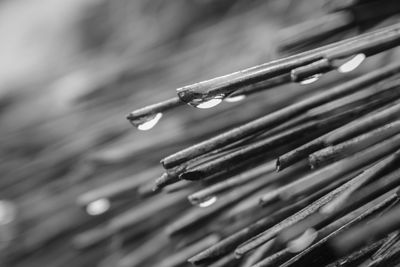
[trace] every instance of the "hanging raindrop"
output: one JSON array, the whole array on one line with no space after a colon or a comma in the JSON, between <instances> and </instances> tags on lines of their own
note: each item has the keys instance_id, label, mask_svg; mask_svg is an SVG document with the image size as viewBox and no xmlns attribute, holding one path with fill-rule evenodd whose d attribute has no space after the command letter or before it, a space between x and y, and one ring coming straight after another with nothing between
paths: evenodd
<instances>
[{"instance_id":1,"label":"hanging raindrop","mask_svg":"<svg viewBox=\"0 0 400 267\"><path fill-rule=\"evenodd\" d=\"M86 212L90 215L94 216L102 214L106 212L110 208L111 204L109 200L104 198L102 198L97 200L96 200L88 204L86 208Z\"/></svg>"},{"instance_id":2,"label":"hanging raindrop","mask_svg":"<svg viewBox=\"0 0 400 267\"><path fill-rule=\"evenodd\" d=\"M313 75L304 79L299 82L302 85L307 85L315 82L321 78L322 74L316 74L314 75Z\"/></svg>"},{"instance_id":3,"label":"hanging raindrop","mask_svg":"<svg viewBox=\"0 0 400 267\"><path fill-rule=\"evenodd\" d=\"M245 99L247 97L244 95L238 95L236 96L228 97L224 99L224 101L232 103L241 101Z\"/></svg>"},{"instance_id":4,"label":"hanging raindrop","mask_svg":"<svg viewBox=\"0 0 400 267\"><path fill-rule=\"evenodd\" d=\"M130 121L132 125L134 125L138 129L144 131L152 129L159 121L162 118L163 114L161 113L157 113L155 114L147 115L134 120L132 120Z\"/></svg>"},{"instance_id":5,"label":"hanging raindrop","mask_svg":"<svg viewBox=\"0 0 400 267\"><path fill-rule=\"evenodd\" d=\"M213 197L210 197L206 199L198 204L199 207L204 208L208 207L212 205L217 201L217 197L215 196L211 196Z\"/></svg>"},{"instance_id":6,"label":"hanging raindrop","mask_svg":"<svg viewBox=\"0 0 400 267\"><path fill-rule=\"evenodd\" d=\"M222 99L218 98L213 98L215 99L206 100L208 101L203 101L197 104L198 103L194 104L191 103L189 104L197 108L202 109L208 109L216 106L222 102Z\"/></svg>"},{"instance_id":7,"label":"hanging raindrop","mask_svg":"<svg viewBox=\"0 0 400 267\"><path fill-rule=\"evenodd\" d=\"M350 72L354 70L361 65L364 60L366 59L366 55L362 53L358 54L349 60L338 67L338 71L341 73L345 73Z\"/></svg>"}]
</instances>

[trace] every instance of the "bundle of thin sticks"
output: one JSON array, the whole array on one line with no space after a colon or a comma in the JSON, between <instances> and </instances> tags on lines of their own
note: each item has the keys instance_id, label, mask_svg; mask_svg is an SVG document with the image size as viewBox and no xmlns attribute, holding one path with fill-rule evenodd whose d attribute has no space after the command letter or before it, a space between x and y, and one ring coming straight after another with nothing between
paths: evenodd
<instances>
[{"instance_id":1,"label":"bundle of thin sticks","mask_svg":"<svg viewBox=\"0 0 400 267\"><path fill-rule=\"evenodd\" d=\"M147 266L174 267L183 266L394 266L400 262L400 209L398 204L400 179L400 66L396 49L400 43L399 2L390 0L325 0L324 12L304 22L291 21L293 25L281 31L275 45L281 53L280 59L270 61L255 51L266 45L265 31L271 34L277 30L265 18L273 15L275 9L292 10L310 8L307 1L223 1L219 4L209 1L178 1L167 4L160 0L156 6L140 2L145 11L178 8L176 14L185 15L180 4L192 5L192 13L188 12L187 21L197 12L212 17L223 14L226 18L214 29L206 28L195 31L180 43L173 39L185 32L184 26L172 37L164 38L152 48L132 62L128 52L119 58L97 60L57 81L46 95L56 87L61 94L78 83L77 95L71 93L61 105L69 113L58 110L32 118L29 113L22 113L26 122L22 128L2 130L6 133L1 139L2 157L0 168L5 177L0 180L0 265L21 267L44 266L116 266L120 267ZM20 102L20 95L0 99L0 108L13 120L19 114L16 102L29 103L39 97L33 93ZM164 88L207 78L204 69L216 76L222 74L220 69L231 70L266 61L267 63L180 88L175 92ZM132 111L127 117L137 130L123 120L121 110L153 101L157 103ZM206 64L196 66L191 59L204 57ZM128 13L139 9L134 0ZM114 36L128 38L123 29ZM29 144L19 151L16 144ZM58 134L40 136L44 131ZM191 42L199 47L186 49ZM172 49L177 42L179 53ZM37 143L30 142L36 134Z\"/></svg>"},{"instance_id":2,"label":"bundle of thin sticks","mask_svg":"<svg viewBox=\"0 0 400 267\"><path fill-rule=\"evenodd\" d=\"M178 198L187 197L194 207L178 212L179 216L173 220L157 235L124 259L124 266L132 266L160 251L165 244L159 241L165 235L185 246L162 260L158 266L181 266L186 260L196 265L219 266L386 266L400 262L398 189L400 182L400 63L385 64L387 59L383 58L384 65L353 78L308 94L307 86L332 72L344 73L351 72L375 55L386 53L400 44L400 24L396 23L284 58L216 78L177 89L177 97L134 111L126 117L140 130L148 130L154 127L166 112L186 104L202 109L212 108L224 101L229 102L245 101L247 96L291 82L303 84L304 97L296 99L289 95L287 105L165 157L161 161L165 171L155 182L153 192L165 191ZM330 8L335 11L316 21L295 26L284 48L313 42L354 25L376 24L378 19L398 12L399 3L390 1L371 15L370 8L381 5L376 1L340 1ZM175 208L177 198L171 200L160 192L158 205L153 202L147 206L159 211Z\"/></svg>"}]
</instances>

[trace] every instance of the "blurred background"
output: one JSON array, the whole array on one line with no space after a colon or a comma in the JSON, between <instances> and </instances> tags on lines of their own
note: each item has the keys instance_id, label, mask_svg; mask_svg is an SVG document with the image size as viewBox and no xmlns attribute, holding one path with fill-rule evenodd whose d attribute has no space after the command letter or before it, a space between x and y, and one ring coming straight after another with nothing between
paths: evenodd
<instances>
[{"instance_id":1,"label":"blurred background","mask_svg":"<svg viewBox=\"0 0 400 267\"><path fill-rule=\"evenodd\" d=\"M132 234L136 242L127 242L124 234L101 237L102 225L118 214L147 201L149 187L162 172L159 160L163 157L193 143L285 105L285 95L296 93L297 85L288 86L284 92L274 88L241 104L241 111L236 109L237 103L225 103L212 110L198 111L188 107L170 113L151 131L141 132L132 127L124 117L132 110L175 96L175 88L258 64L277 58L278 29L322 14L322 0L272 0L268 1L220 0L135 1L119 0L1 0L0 5L0 111L0 260L1 266L125 266L119 260L134 251L171 216L157 221L152 228L143 228L151 219L135 226L143 235ZM79 200L86 192L124 184L129 183L130 187L116 204L104 201L91 206L81 204Z\"/></svg>"}]
</instances>

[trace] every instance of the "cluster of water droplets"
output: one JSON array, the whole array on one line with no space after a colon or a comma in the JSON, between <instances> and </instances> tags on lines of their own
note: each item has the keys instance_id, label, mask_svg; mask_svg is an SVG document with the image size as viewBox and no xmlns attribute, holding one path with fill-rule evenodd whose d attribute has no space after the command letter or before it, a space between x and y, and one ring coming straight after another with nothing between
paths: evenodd
<instances>
[{"instance_id":1,"label":"cluster of water droplets","mask_svg":"<svg viewBox=\"0 0 400 267\"><path fill-rule=\"evenodd\" d=\"M231 96L219 95L214 96L211 98L200 95L198 97L187 100L186 92L182 91L178 91L178 95L181 99L189 105L201 109L207 109L212 108L218 105L223 101L231 103L242 101L246 98L246 95L235 95ZM159 122L163 115L160 111L159 113L147 114L129 121L139 130L146 131L151 129ZM339 73L347 73L352 71L359 67L366 58L366 54L361 53L352 57L348 60L340 65L337 69ZM318 73L299 81L299 84L304 85L311 84L317 81L322 77L323 73Z\"/></svg>"},{"instance_id":2,"label":"cluster of water droplets","mask_svg":"<svg viewBox=\"0 0 400 267\"><path fill-rule=\"evenodd\" d=\"M343 73L347 73L353 71L359 67L363 62L366 58L366 55L362 53L359 53L343 63L338 67L337 68L338 72ZM318 73L304 79L298 82L302 85L307 85L313 83L317 81L321 78L323 74L322 73Z\"/></svg>"}]
</instances>

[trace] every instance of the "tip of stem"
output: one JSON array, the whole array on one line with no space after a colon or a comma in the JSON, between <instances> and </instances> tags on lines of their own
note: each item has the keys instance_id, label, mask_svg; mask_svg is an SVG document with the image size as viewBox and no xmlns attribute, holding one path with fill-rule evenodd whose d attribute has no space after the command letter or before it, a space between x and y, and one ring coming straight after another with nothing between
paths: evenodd
<instances>
[{"instance_id":1,"label":"tip of stem","mask_svg":"<svg viewBox=\"0 0 400 267\"><path fill-rule=\"evenodd\" d=\"M234 255L236 259L240 259L244 256L245 252L244 252L239 248L237 248L234 253Z\"/></svg>"},{"instance_id":2,"label":"tip of stem","mask_svg":"<svg viewBox=\"0 0 400 267\"><path fill-rule=\"evenodd\" d=\"M185 172L179 175L179 178L184 180L195 181L199 180L203 178L202 172L198 171L187 171L189 172Z\"/></svg>"},{"instance_id":3,"label":"tip of stem","mask_svg":"<svg viewBox=\"0 0 400 267\"><path fill-rule=\"evenodd\" d=\"M165 165L165 159L161 159L160 162L164 169L168 169L167 168Z\"/></svg>"},{"instance_id":4,"label":"tip of stem","mask_svg":"<svg viewBox=\"0 0 400 267\"><path fill-rule=\"evenodd\" d=\"M193 205L196 205L200 203L200 200L197 196L193 195L189 195L188 198L189 202Z\"/></svg>"},{"instance_id":5,"label":"tip of stem","mask_svg":"<svg viewBox=\"0 0 400 267\"><path fill-rule=\"evenodd\" d=\"M281 163L281 161L279 157L276 161L276 169L275 167L276 172L278 172L282 170Z\"/></svg>"},{"instance_id":6,"label":"tip of stem","mask_svg":"<svg viewBox=\"0 0 400 267\"><path fill-rule=\"evenodd\" d=\"M205 258L204 260L201 253L198 254L188 259L188 262L194 265L199 265L204 263L205 262Z\"/></svg>"},{"instance_id":7,"label":"tip of stem","mask_svg":"<svg viewBox=\"0 0 400 267\"><path fill-rule=\"evenodd\" d=\"M126 119L130 121L134 119L134 116L130 113L126 115Z\"/></svg>"},{"instance_id":8,"label":"tip of stem","mask_svg":"<svg viewBox=\"0 0 400 267\"><path fill-rule=\"evenodd\" d=\"M163 188L157 185L154 185L152 189L153 192L156 193L160 192L162 189Z\"/></svg>"},{"instance_id":9,"label":"tip of stem","mask_svg":"<svg viewBox=\"0 0 400 267\"><path fill-rule=\"evenodd\" d=\"M268 205L272 204L278 201L279 200L279 196L274 193L272 194L268 194L264 196L260 197L259 201L259 205L263 207L267 206Z\"/></svg>"},{"instance_id":10,"label":"tip of stem","mask_svg":"<svg viewBox=\"0 0 400 267\"><path fill-rule=\"evenodd\" d=\"M261 197L258 202L259 206L263 207L266 206L266 205L263 199Z\"/></svg>"},{"instance_id":11,"label":"tip of stem","mask_svg":"<svg viewBox=\"0 0 400 267\"><path fill-rule=\"evenodd\" d=\"M179 230L178 230L173 227L170 226L168 227L164 230L165 235L166 235L171 238L176 236L179 232Z\"/></svg>"},{"instance_id":12,"label":"tip of stem","mask_svg":"<svg viewBox=\"0 0 400 267\"><path fill-rule=\"evenodd\" d=\"M160 177L155 180L155 184L153 188L153 191L156 192L160 191L163 188L167 185L168 174L167 173L163 173Z\"/></svg>"}]
</instances>

